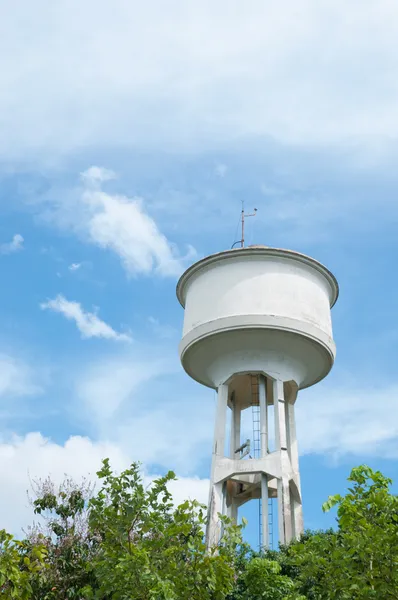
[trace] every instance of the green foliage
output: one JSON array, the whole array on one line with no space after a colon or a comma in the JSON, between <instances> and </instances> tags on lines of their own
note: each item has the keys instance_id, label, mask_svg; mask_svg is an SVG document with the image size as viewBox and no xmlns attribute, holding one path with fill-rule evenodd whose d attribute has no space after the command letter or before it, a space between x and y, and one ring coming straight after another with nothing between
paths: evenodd
<instances>
[{"instance_id":1,"label":"green foliage","mask_svg":"<svg viewBox=\"0 0 398 600\"><path fill-rule=\"evenodd\" d=\"M99 582L99 589L91 594L92 598L111 598L117 600L171 600L185 598L195 600L222 600L232 588L234 572L234 551L240 540L240 528L232 525L224 518L224 535L220 545L209 553L205 551L203 531L206 524L205 507L194 501L187 501L175 509L167 485L176 476L171 472L155 481L148 489L144 487L138 464L135 464L118 476L113 474L107 459L98 475L103 482L101 490L90 502L90 529L101 537L100 549L94 563Z\"/></svg>"},{"instance_id":2,"label":"green foliage","mask_svg":"<svg viewBox=\"0 0 398 600\"><path fill-rule=\"evenodd\" d=\"M287 576L281 574L281 565L276 561L270 560L266 558L257 557L252 559L248 565L243 577L246 590L241 597L244 600L299 600L302 598L296 592L293 580Z\"/></svg>"},{"instance_id":3,"label":"green foliage","mask_svg":"<svg viewBox=\"0 0 398 600\"><path fill-rule=\"evenodd\" d=\"M398 498L390 493L391 481L378 472L366 466L361 466L352 470L349 480L352 484L345 496L338 495L330 497L323 507L325 512L337 506L338 531L334 532L318 533L310 536L291 546L286 553L285 563L289 569L296 569L296 580L298 588L310 599L325 600L359 600L376 598L386 600L398 597Z\"/></svg>"},{"instance_id":4,"label":"green foliage","mask_svg":"<svg viewBox=\"0 0 398 600\"><path fill-rule=\"evenodd\" d=\"M145 487L139 465L135 464L119 475L113 473L107 459L98 473L102 486L96 495L88 484L77 486L67 479L58 490L49 479L35 485L35 499L32 504L36 513L45 519L46 526L33 528L24 544L25 552L33 552L38 543L46 547L46 555L41 569L29 576L29 597L35 600L130 599L167 599L182 598L222 600L231 589L234 581L234 564L236 548L241 540L241 528L234 526L223 516L224 535L218 547L206 552L203 533L206 523L205 507L194 501L174 507L167 485L176 476L171 472Z\"/></svg>"},{"instance_id":5,"label":"green foliage","mask_svg":"<svg viewBox=\"0 0 398 600\"><path fill-rule=\"evenodd\" d=\"M31 529L26 540L19 542L5 532L0 530L0 597L6 600L227 600L360 600L398 599L398 500L390 491L391 480L365 466L353 469L349 478L351 485L346 496L335 495L329 498L322 508L337 511L337 529L323 532L307 532L297 541L276 551L255 553L241 541L241 527L234 525L225 517L221 517L223 534L220 543L208 551L205 546L204 535L207 519L205 507L194 501L187 501L175 508L167 485L176 477L171 472L146 486L138 463L118 475L113 472L107 459L98 475L101 485L97 493L86 483L78 486L67 479L57 490L49 479L37 484L35 490L34 511L43 518L45 525Z\"/></svg>"},{"instance_id":6,"label":"green foliage","mask_svg":"<svg viewBox=\"0 0 398 600\"><path fill-rule=\"evenodd\" d=\"M33 548L28 552L26 552L26 545L22 542L17 541L3 530L0 530L0 591L1 597L5 600L17 599L20 600L29 600L32 596L31 578L42 569L43 561L45 557L45 548L38 546Z\"/></svg>"},{"instance_id":7,"label":"green foliage","mask_svg":"<svg viewBox=\"0 0 398 600\"><path fill-rule=\"evenodd\" d=\"M96 586L96 578L93 568L93 561L98 548L98 541L87 528L88 502L92 493L91 486L84 482L79 487L67 478L57 490L51 480L42 481L36 482L34 491L37 497L33 502L34 512L42 516L46 524L43 528L37 526L30 531L27 542L33 550L38 543L46 547L46 557L44 568L39 570L31 577L32 599L43 600L82 600L85 588Z\"/></svg>"},{"instance_id":8,"label":"green foliage","mask_svg":"<svg viewBox=\"0 0 398 600\"><path fill-rule=\"evenodd\" d=\"M227 600L257 600L261 599L284 600L305 600L305 597L298 593L293 579L283 572L280 560L282 555L281 553L273 550L266 550L260 553L255 552L246 545L242 544L239 548L236 555L236 562L237 580L232 593Z\"/></svg>"},{"instance_id":9,"label":"green foliage","mask_svg":"<svg viewBox=\"0 0 398 600\"><path fill-rule=\"evenodd\" d=\"M331 583L330 575L331 567L336 556L335 550L338 538L338 534L332 530L325 532L307 532L299 542L294 542L289 546L281 548L281 556L280 560L282 568L282 572L291 577L295 582L296 588L309 600L319 600L329 598L329 591Z\"/></svg>"}]
</instances>

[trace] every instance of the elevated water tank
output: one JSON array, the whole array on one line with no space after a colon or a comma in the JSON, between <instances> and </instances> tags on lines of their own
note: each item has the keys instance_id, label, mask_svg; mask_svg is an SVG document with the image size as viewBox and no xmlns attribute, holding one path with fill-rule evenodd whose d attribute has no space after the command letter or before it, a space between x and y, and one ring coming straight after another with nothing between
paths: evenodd
<instances>
[{"instance_id":1,"label":"elevated water tank","mask_svg":"<svg viewBox=\"0 0 398 600\"><path fill-rule=\"evenodd\" d=\"M308 387L325 377L333 365L335 355L330 310L338 298L338 284L331 272L316 260L295 251L259 246L254 246L225 251L209 256L192 265L181 277L177 286L177 296L185 310L183 336L180 346L181 361L186 372L197 381L212 388L216 388L234 374L249 371L259 371L284 381L295 381L299 388Z\"/></svg>"}]
</instances>

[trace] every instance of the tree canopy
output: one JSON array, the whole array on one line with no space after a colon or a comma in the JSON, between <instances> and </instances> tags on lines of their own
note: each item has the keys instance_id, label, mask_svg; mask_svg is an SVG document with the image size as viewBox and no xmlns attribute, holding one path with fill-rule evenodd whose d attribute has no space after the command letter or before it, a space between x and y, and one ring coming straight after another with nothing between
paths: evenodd
<instances>
[{"instance_id":1,"label":"tree canopy","mask_svg":"<svg viewBox=\"0 0 398 600\"><path fill-rule=\"evenodd\" d=\"M186 501L177 507L174 503L167 484L176 477L172 471L146 486L139 465L134 463L119 475L113 472L107 459L98 474L100 485L98 491L85 482L78 485L67 478L58 488L48 479L35 484L34 510L41 518L41 524L30 527L24 540L18 541L4 531L0 531L0 597L5 599L36 600L182 600L342 600L383 599L398 598L398 499L390 491L391 481L365 465L353 469L349 477L350 486L345 496L332 496L324 503L323 510L337 509L336 528L328 531L306 532L301 539L276 551L255 552L242 542L242 528L222 517L222 537L218 545L206 551L204 533L207 518L205 506L195 501Z\"/></svg>"}]
</instances>

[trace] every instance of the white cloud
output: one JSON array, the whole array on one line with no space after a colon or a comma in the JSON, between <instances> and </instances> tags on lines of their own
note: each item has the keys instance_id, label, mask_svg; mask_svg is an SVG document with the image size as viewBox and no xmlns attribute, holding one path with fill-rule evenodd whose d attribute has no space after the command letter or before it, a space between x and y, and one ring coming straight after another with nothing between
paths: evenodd
<instances>
[{"instance_id":1,"label":"white cloud","mask_svg":"<svg viewBox=\"0 0 398 600\"><path fill-rule=\"evenodd\" d=\"M38 208L41 212L42 218L63 228L74 232L84 240L110 251L117 255L129 275L142 274L148 275L154 273L159 275L176 277L183 271L186 262L197 256L195 251L190 245L185 256L180 255L175 245L168 241L154 220L147 212L143 199L136 197L132 198L122 195L107 193L101 189L101 183L110 179L109 171L100 167L91 167L82 174L83 189L79 189L76 195L55 198L52 196L39 201Z\"/></svg>"},{"instance_id":2,"label":"white cloud","mask_svg":"<svg viewBox=\"0 0 398 600\"><path fill-rule=\"evenodd\" d=\"M145 404L141 393L139 399L133 405L130 415L113 423L114 431L110 431L108 424L108 435L118 439L122 447L132 454L139 456L146 464L158 464L165 468L172 468L183 474L196 474L205 463L210 469L210 461L214 422L214 405L211 401L211 396L189 397L189 402L179 393L170 390L168 394L163 397L163 402L158 402L149 409ZM158 394L162 394L162 387L158 386Z\"/></svg>"},{"instance_id":3,"label":"white cloud","mask_svg":"<svg viewBox=\"0 0 398 600\"><path fill-rule=\"evenodd\" d=\"M176 328L170 325L161 323L157 318L150 316L148 320L151 327L156 336L162 339L170 339L175 337L178 332Z\"/></svg>"},{"instance_id":4,"label":"white cloud","mask_svg":"<svg viewBox=\"0 0 398 600\"><path fill-rule=\"evenodd\" d=\"M294 0L285 0L282 4L266 0L252 0L249 5L235 0L192 0L189 4L174 0L162 6L158 2L86 0L81 3L59 0L49 12L45 0L15 2L4 0L0 8L0 68L3 79L0 107L2 134L1 156L46 155L50 160L90 145L170 146L179 143L194 148L207 142L234 141L245 137L270 135L280 139L302 143L325 142L348 136L377 135L396 136L398 132L397 95L398 5L392 0L354 2L306 0L299 4Z\"/></svg>"},{"instance_id":5,"label":"white cloud","mask_svg":"<svg viewBox=\"0 0 398 600\"><path fill-rule=\"evenodd\" d=\"M177 366L153 356L151 360L140 351L141 359L130 355L97 362L78 376L76 394L80 412L88 411L86 417L95 422L97 441L77 436L71 437L63 445L47 439L38 433L31 433L23 437L0 439L0 476L5 492L0 498L1 526L16 531L31 520L31 513L26 500L25 491L29 486L29 478L51 474L56 481L61 481L65 472L78 479L88 474L94 476L102 458L109 456L113 465L118 471L134 460L143 461L147 466L148 481L160 470L150 468L151 464L159 465L163 469L171 468L182 474L198 473L198 466L209 460L214 417L214 393L199 388L200 396L195 397L195 387L186 380L187 388L169 377ZM327 384L321 384L314 389L300 393L297 403L297 425L300 455L314 454L340 459L349 457L353 464L368 458L398 458L398 389L395 385L379 389L352 387L330 390ZM189 496L207 502L208 480L187 476L171 486L176 499L181 500ZM18 380L15 376L10 380L15 383L2 382L0 365L0 396L17 384ZM17 394L26 391L29 388L16 388Z\"/></svg>"},{"instance_id":6,"label":"white cloud","mask_svg":"<svg viewBox=\"0 0 398 600\"><path fill-rule=\"evenodd\" d=\"M120 257L128 273L149 273L155 270L163 275L179 275L183 268L181 261L175 254L174 250L166 238L159 230L155 222L145 211L142 198L130 199L124 196L112 195L89 186L83 193L82 202L88 210L87 230L91 241L99 246L112 250ZM107 179L103 174L103 169L92 167L82 175L88 174L87 179L98 184Z\"/></svg>"},{"instance_id":7,"label":"white cloud","mask_svg":"<svg viewBox=\"0 0 398 600\"><path fill-rule=\"evenodd\" d=\"M84 201L92 210L92 215L88 223L88 230L91 241L100 246L112 250L120 257L128 273L149 273L155 270L164 275L178 275L182 269L180 262L173 255L172 249L165 236L161 234L155 223L144 211L142 200L138 198L131 200L122 196L114 196L101 192L90 192L84 193Z\"/></svg>"},{"instance_id":8,"label":"white cloud","mask_svg":"<svg viewBox=\"0 0 398 600\"><path fill-rule=\"evenodd\" d=\"M67 474L79 482L85 476L95 483L97 470L101 467L101 459L109 457L113 468L118 471L126 467L138 458L126 454L116 445L103 442L94 442L88 438L77 436L70 437L64 444L59 444L36 432L22 437L15 436L10 439L0 441L0 479L2 483L2 493L0 497L0 512L1 518L0 527L20 535L21 526L25 528L35 520L27 498L27 491L30 487L30 481L50 475L55 483L60 483ZM169 485L176 503L190 497L207 503L208 480L194 478L183 478ZM155 474L146 473L147 480L152 480Z\"/></svg>"},{"instance_id":9,"label":"white cloud","mask_svg":"<svg viewBox=\"0 0 398 600\"><path fill-rule=\"evenodd\" d=\"M68 267L71 272L74 272L78 270L82 267L82 264L80 263L73 263Z\"/></svg>"},{"instance_id":10,"label":"white cloud","mask_svg":"<svg viewBox=\"0 0 398 600\"><path fill-rule=\"evenodd\" d=\"M29 365L24 362L6 354L0 354L0 400L4 398L28 396L42 392L41 386L36 381L33 369Z\"/></svg>"},{"instance_id":11,"label":"white cloud","mask_svg":"<svg viewBox=\"0 0 398 600\"><path fill-rule=\"evenodd\" d=\"M147 384L146 398L153 398L153 380L158 376L170 373L171 369L169 364L163 360L157 359L155 354L152 358L146 357L140 358L129 353L127 355L112 357L96 362L88 366L77 381L76 394L87 409L89 418L96 423L101 434L108 434L110 423L110 419L116 415L119 408L127 402L132 400L142 384ZM150 415L153 408L153 402L149 402L146 407Z\"/></svg>"},{"instance_id":12,"label":"white cloud","mask_svg":"<svg viewBox=\"0 0 398 600\"><path fill-rule=\"evenodd\" d=\"M199 467L209 460L214 421L215 393L192 383L181 371L178 363L167 350L159 348L151 351L140 348L121 356L97 361L78 375L76 396L85 408L84 417L98 437L118 444L128 453L138 457L147 464L158 464L176 469L185 474L196 473ZM331 390L327 382L300 393L296 405L298 438L300 455L316 454L326 457L338 458L357 457L360 461L369 456L398 458L398 387L394 386L377 389L347 386ZM243 419L242 440L246 435L251 436L251 417L248 413Z\"/></svg>"},{"instance_id":13,"label":"white cloud","mask_svg":"<svg viewBox=\"0 0 398 600\"><path fill-rule=\"evenodd\" d=\"M132 341L129 335L116 332L112 327L103 321L94 313L84 311L79 302L69 301L64 297L59 295L54 299L50 300L40 305L43 310L50 310L64 315L69 320L74 321L81 334L83 339L95 337L127 342Z\"/></svg>"},{"instance_id":14,"label":"white cloud","mask_svg":"<svg viewBox=\"0 0 398 600\"><path fill-rule=\"evenodd\" d=\"M315 390L303 392L297 401L297 432L299 439L299 449L301 454L319 454L338 458L344 456L398 458L398 387L394 385L382 388L355 388L328 390L327 385L320 384Z\"/></svg>"},{"instance_id":15,"label":"white cloud","mask_svg":"<svg viewBox=\"0 0 398 600\"><path fill-rule=\"evenodd\" d=\"M179 477L177 481L174 481L169 484L169 488L173 496L173 499L176 505L180 504L187 499L193 500L197 500L202 503L207 505L208 501L209 487L209 480L207 479L196 477Z\"/></svg>"},{"instance_id":16,"label":"white cloud","mask_svg":"<svg viewBox=\"0 0 398 600\"><path fill-rule=\"evenodd\" d=\"M221 163L216 166L215 170L216 176L217 174L220 178L224 178L228 170L228 167L224 164Z\"/></svg>"},{"instance_id":17,"label":"white cloud","mask_svg":"<svg viewBox=\"0 0 398 600\"><path fill-rule=\"evenodd\" d=\"M213 432L214 394L190 381L182 371L178 360L167 347L150 346L151 348L138 347L122 355L96 361L78 374L76 385L76 397L79 402L80 415L99 439L106 439L118 444L130 455L134 455L148 465L153 464L175 469L184 474L194 474L203 461L208 460Z\"/></svg>"},{"instance_id":18,"label":"white cloud","mask_svg":"<svg viewBox=\"0 0 398 600\"><path fill-rule=\"evenodd\" d=\"M111 170L106 169L102 167L93 166L84 171L81 175L82 179L87 183L95 186L102 183L116 178L116 174Z\"/></svg>"},{"instance_id":19,"label":"white cloud","mask_svg":"<svg viewBox=\"0 0 398 600\"><path fill-rule=\"evenodd\" d=\"M22 235L18 234L16 234L15 236L14 234L12 241L8 243L1 244L0 247L0 254L10 254L18 252L24 249L24 239Z\"/></svg>"}]
</instances>

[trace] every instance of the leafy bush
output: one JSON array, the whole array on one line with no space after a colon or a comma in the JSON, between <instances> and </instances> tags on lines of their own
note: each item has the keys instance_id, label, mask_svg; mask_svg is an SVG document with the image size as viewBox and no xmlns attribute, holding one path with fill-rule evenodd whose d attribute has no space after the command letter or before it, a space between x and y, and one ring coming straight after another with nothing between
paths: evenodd
<instances>
[{"instance_id":1,"label":"leafy bush","mask_svg":"<svg viewBox=\"0 0 398 600\"><path fill-rule=\"evenodd\" d=\"M207 517L205 507L195 501L187 501L175 508L167 484L176 477L170 472L146 487L138 463L118 475L113 472L107 459L98 475L101 484L98 493L85 481L79 486L68 479L57 489L50 479L35 483L34 511L42 517L42 524L33 526L24 541L18 541L4 531L0 531L0 597L6 600L265 600L386 600L398 598L398 499L390 491L391 480L365 466L353 469L349 477L350 487L346 495L329 497L323 510L337 509L337 530L307 532L298 540L275 551L255 553L241 540L242 529L223 517L223 536L218 545L207 551L203 540Z\"/></svg>"}]
</instances>

